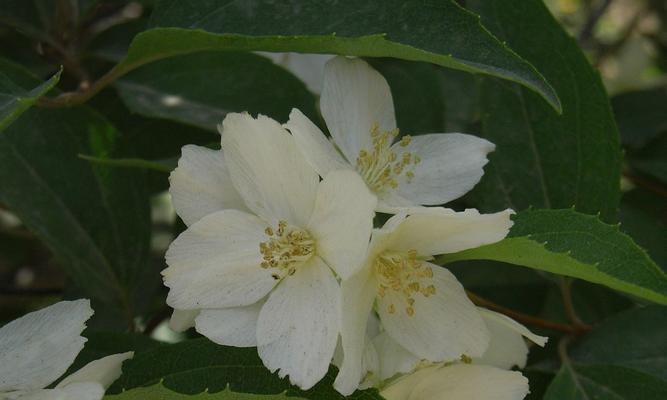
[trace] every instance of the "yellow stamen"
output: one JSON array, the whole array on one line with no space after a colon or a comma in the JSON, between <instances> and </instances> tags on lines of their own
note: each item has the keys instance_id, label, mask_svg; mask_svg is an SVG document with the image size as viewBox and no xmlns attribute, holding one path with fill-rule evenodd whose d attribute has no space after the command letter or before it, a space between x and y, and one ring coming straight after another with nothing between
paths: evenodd
<instances>
[{"instance_id":1,"label":"yellow stamen","mask_svg":"<svg viewBox=\"0 0 667 400\"><path fill-rule=\"evenodd\" d=\"M415 250L411 250L406 253L389 252L385 252L379 255L375 261L375 270L379 280L378 295L380 298L384 298L389 290L396 292L404 298L407 305L404 309L408 316L413 316L415 313L415 300L414 296L421 295L425 297L429 297L437 292L434 285L430 283L433 276L433 271L431 267L423 266ZM386 310L390 313L394 313L397 310L394 304L390 303Z\"/></svg>"},{"instance_id":2,"label":"yellow stamen","mask_svg":"<svg viewBox=\"0 0 667 400\"><path fill-rule=\"evenodd\" d=\"M259 248L263 258L261 265L262 268L266 269L273 268L277 270L272 273L273 278L278 280L295 273L298 266L312 257L315 251L315 242L307 231L293 227L288 226L287 221L279 221L277 229L275 231L270 227L265 228L265 232L269 239L265 242L259 243Z\"/></svg>"}]
</instances>

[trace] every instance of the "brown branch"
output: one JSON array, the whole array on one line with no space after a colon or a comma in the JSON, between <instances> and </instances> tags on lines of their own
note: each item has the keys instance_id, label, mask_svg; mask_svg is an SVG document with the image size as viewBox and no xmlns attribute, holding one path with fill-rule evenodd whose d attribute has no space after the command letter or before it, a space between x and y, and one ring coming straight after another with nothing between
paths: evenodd
<instances>
[{"instance_id":1,"label":"brown branch","mask_svg":"<svg viewBox=\"0 0 667 400\"><path fill-rule=\"evenodd\" d=\"M635 186L640 187L647 190L652 192L662 197L667 197L667 188L659 183L650 179L645 178L641 176L625 171L622 175L632 182Z\"/></svg>"},{"instance_id":2,"label":"brown branch","mask_svg":"<svg viewBox=\"0 0 667 400\"><path fill-rule=\"evenodd\" d=\"M576 329L581 330L590 330L590 326L589 326L581 320L576 311L573 301L572 291L571 286L572 288L573 279L566 277L561 277L559 285L563 301L563 305L565 310L566 315L570 322Z\"/></svg>"},{"instance_id":3,"label":"brown branch","mask_svg":"<svg viewBox=\"0 0 667 400\"><path fill-rule=\"evenodd\" d=\"M586 333L592 329L590 326L580 327L547 320L519 312L497 304L473 293L467 290L466 292L471 301L478 306L487 308L505 315L517 321L525 324L574 335L580 335Z\"/></svg>"}]
</instances>

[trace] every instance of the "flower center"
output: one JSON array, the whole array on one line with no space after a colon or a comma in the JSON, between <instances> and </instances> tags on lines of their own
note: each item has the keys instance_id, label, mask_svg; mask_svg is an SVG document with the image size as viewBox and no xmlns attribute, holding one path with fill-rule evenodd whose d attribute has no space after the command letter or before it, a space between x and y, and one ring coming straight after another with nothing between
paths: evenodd
<instances>
[{"instance_id":1,"label":"flower center","mask_svg":"<svg viewBox=\"0 0 667 400\"><path fill-rule=\"evenodd\" d=\"M398 180L401 175L405 175L409 184L414 177L414 171L409 167L416 165L421 161L418 156L414 156L408 152L402 152L400 159L397 155L391 148L392 141L398 134L400 130L396 129L390 131L380 132L378 124L374 123L370 131L373 146L372 150L361 149L356 161L356 168L367 184L374 192L379 193L389 187L394 189L398 187ZM410 135L406 135L401 138L399 143L401 147L406 147L411 141Z\"/></svg>"},{"instance_id":2,"label":"flower center","mask_svg":"<svg viewBox=\"0 0 667 400\"><path fill-rule=\"evenodd\" d=\"M433 275L432 267L423 266L422 262L417 258L417 251L411 250L406 253L388 252L384 252L377 257L375 263L375 268L379 281L378 294L380 298L384 298L388 291L393 291L405 297L407 305L405 311L408 316L412 316L415 312L414 305L415 301L413 296L420 294L425 297L429 297L436 293L436 288L431 282ZM392 314L396 312L396 305L392 303L388 305L387 311Z\"/></svg>"},{"instance_id":3,"label":"flower center","mask_svg":"<svg viewBox=\"0 0 667 400\"><path fill-rule=\"evenodd\" d=\"M297 266L311 258L315 251L315 242L307 231L299 228L288 226L287 221L279 221L276 230L268 226L265 230L268 240L259 244L260 250L263 257L261 267L265 269L273 268L276 270L271 276L277 280L281 279L288 275L293 275L296 271Z\"/></svg>"}]
</instances>

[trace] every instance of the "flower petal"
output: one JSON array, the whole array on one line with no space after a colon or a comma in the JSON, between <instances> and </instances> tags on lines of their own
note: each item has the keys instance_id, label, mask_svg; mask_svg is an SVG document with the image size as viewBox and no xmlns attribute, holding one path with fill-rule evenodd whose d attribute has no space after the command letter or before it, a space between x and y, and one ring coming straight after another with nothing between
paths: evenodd
<instances>
[{"instance_id":1,"label":"flower petal","mask_svg":"<svg viewBox=\"0 0 667 400\"><path fill-rule=\"evenodd\" d=\"M320 103L321 112L335 143L350 162L354 163L361 149L372 150L371 128L377 124L381 132L396 129L394 107L391 92L389 86L384 78L364 61L357 58L353 59L339 56L327 62L325 67L323 88Z\"/></svg>"},{"instance_id":2,"label":"flower petal","mask_svg":"<svg viewBox=\"0 0 667 400\"><path fill-rule=\"evenodd\" d=\"M256 334L257 328L257 322L261 308L265 302L261 301L249 306L220 309L210 309L202 310L196 320L196 330L214 342L223 345L238 347L253 347L257 346Z\"/></svg>"},{"instance_id":3,"label":"flower petal","mask_svg":"<svg viewBox=\"0 0 667 400\"><path fill-rule=\"evenodd\" d=\"M124 361L130 359L135 355L133 351L110 355L97 360L92 361L74 373L68 376L57 385L56 388L62 388L75 383L82 383L91 382L100 384L105 389L109 387L121 374L122 365Z\"/></svg>"},{"instance_id":4,"label":"flower petal","mask_svg":"<svg viewBox=\"0 0 667 400\"><path fill-rule=\"evenodd\" d=\"M414 315L410 316L406 311L409 306L405 294L401 291L387 290L384 297L378 297L378 313L388 335L419 358L435 362L456 360L463 354L473 357L481 356L487 348L490 339L488 330L477 309L467 297L463 288L453 275L443 267L424 262L421 268L432 268L433 276L430 283L435 287L435 294L427 297L419 293L412 295L415 301L413 305ZM390 307L395 310L392 314Z\"/></svg>"},{"instance_id":5,"label":"flower petal","mask_svg":"<svg viewBox=\"0 0 667 400\"><path fill-rule=\"evenodd\" d=\"M169 328L176 332L183 332L195 326L195 319L201 310L186 310L174 309L174 310L169 321Z\"/></svg>"},{"instance_id":6,"label":"flower petal","mask_svg":"<svg viewBox=\"0 0 667 400\"><path fill-rule=\"evenodd\" d=\"M280 219L298 226L305 226L311 214L319 181L319 177L300 152L292 136L277 122L260 114L256 120L247 114L229 113L221 125L222 147L225 153L226 162L232 181L249 209L268 221Z\"/></svg>"},{"instance_id":7,"label":"flower petal","mask_svg":"<svg viewBox=\"0 0 667 400\"><path fill-rule=\"evenodd\" d=\"M61 388L38 390L32 391L22 394L14 399L18 400L100 400L103 398L105 390L99 383L91 382L85 382L83 383L73 383Z\"/></svg>"},{"instance_id":8,"label":"flower petal","mask_svg":"<svg viewBox=\"0 0 667 400\"><path fill-rule=\"evenodd\" d=\"M495 146L486 140L471 135L455 133L448 134L431 134L415 136L407 146L402 146L397 143L392 147L400 160L403 153L408 152L422 160L412 167L415 176L408 181L406 176L402 175L396 190L400 196L411 201L416 205L436 205L443 204L460 197L474 187L480 180L484 172L483 167L488 161L485 155L494 150Z\"/></svg>"},{"instance_id":9,"label":"flower petal","mask_svg":"<svg viewBox=\"0 0 667 400\"><path fill-rule=\"evenodd\" d=\"M544 346L548 338L536 335L531 332L524 326L510 318L502 314L481 308L478 308L491 334L491 340L488 348L482 357L474 359L475 364L489 365L505 369L511 369L514 365L524 369L526 364L528 352L528 348L523 338L525 336L533 341L540 346Z\"/></svg>"},{"instance_id":10,"label":"flower petal","mask_svg":"<svg viewBox=\"0 0 667 400\"><path fill-rule=\"evenodd\" d=\"M77 300L75 301L63 301L26 315L13 321L0 328L0 393L9 391L42 389L57 379L67 370L83 347L87 339L79 335L85 329L85 323L93 314L89 300Z\"/></svg>"},{"instance_id":11,"label":"flower petal","mask_svg":"<svg viewBox=\"0 0 667 400\"><path fill-rule=\"evenodd\" d=\"M380 380L385 380L390 378L399 373L408 373L412 371L417 367L421 360L402 346L389 336L386 332L383 332L373 339L373 345L378 353L379 365L379 374Z\"/></svg>"},{"instance_id":12,"label":"flower petal","mask_svg":"<svg viewBox=\"0 0 667 400\"><path fill-rule=\"evenodd\" d=\"M468 400L473 399L496 400L522 400L529 392L528 380L519 373L481 365L457 364L443 367L432 373L425 376L413 389L408 400L440 400L444 398L448 400Z\"/></svg>"},{"instance_id":13,"label":"flower petal","mask_svg":"<svg viewBox=\"0 0 667 400\"><path fill-rule=\"evenodd\" d=\"M187 145L182 148L182 154L177 167L169 176L170 186L169 190L175 210L188 227L207 215L225 209L247 210L244 202L233 185L224 161L223 152L193 145Z\"/></svg>"},{"instance_id":14,"label":"flower petal","mask_svg":"<svg viewBox=\"0 0 667 400\"><path fill-rule=\"evenodd\" d=\"M440 366L431 366L425 368L419 369L408 375L401 377L383 389L380 393L382 397L387 400L408 400L416 385L418 384L427 377L435 373L439 370Z\"/></svg>"},{"instance_id":15,"label":"flower petal","mask_svg":"<svg viewBox=\"0 0 667 400\"><path fill-rule=\"evenodd\" d=\"M306 159L322 178L330 172L341 169L355 169L352 165L344 159L335 147L326 137L322 131L305 116L302 112L297 109L293 109L290 114L288 122L284 125L292 134L297 145Z\"/></svg>"},{"instance_id":16,"label":"flower petal","mask_svg":"<svg viewBox=\"0 0 667 400\"><path fill-rule=\"evenodd\" d=\"M500 241L505 237L513 223L510 218L513 211L508 209L494 214L480 214L477 210L469 209L462 212L456 212L450 209L432 207L430 208L412 209L413 213L404 220L394 231L391 247L397 251L406 251L413 249L422 256L452 253Z\"/></svg>"},{"instance_id":17,"label":"flower petal","mask_svg":"<svg viewBox=\"0 0 667 400\"><path fill-rule=\"evenodd\" d=\"M250 214L235 210L224 210L208 215L182 233L170 246L165 257L169 268L162 271L165 283L170 289L166 302L173 308L188 310L207 308L219 308L243 306L255 303L266 295L277 283L271 276L271 270L261 268L262 257L259 248L259 243L265 241L267 237L264 231L267 225L260 219Z\"/></svg>"},{"instance_id":18,"label":"flower petal","mask_svg":"<svg viewBox=\"0 0 667 400\"><path fill-rule=\"evenodd\" d=\"M356 172L348 170L340 170L329 173L320 184L318 191L313 214L308 224L308 230L315 238L317 245L317 254L324 259L333 270L344 279L348 278L360 268L366 254L371 233L375 207L377 203L376 197L370 192L361 178Z\"/></svg>"},{"instance_id":19,"label":"flower petal","mask_svg":"<svg viewBox=\"0 0 667 400\"><path fill-rule=\"evenodd\" d=\"M366 347L370 345L366 339L368 321L377 292L377 282L370 268L364 268L358 273L348 279L343 281L341 285L342 299L341 340L343 357L338 374L334 383L334 387L337 391L346 396L354 392L358 387L366 372L363 363Z\"/></svg>"},{"instance_id":20,"label":"flower petal","mask_svg":"<svg viewBox=\"0 0 667 400\"><path fill-rule=\"evenodd\" d=\"M290 376L290 382L304 389L309 389L326 374L336 346L339 330L339 317L341 302L339 285L331 271L319 257L313 257L308 263L299 267L294 275L286 277L270 295L260 313L257 330L258 352L266 367L273 372L279 370L279 377Z\"/></svg>"}]
</instances>

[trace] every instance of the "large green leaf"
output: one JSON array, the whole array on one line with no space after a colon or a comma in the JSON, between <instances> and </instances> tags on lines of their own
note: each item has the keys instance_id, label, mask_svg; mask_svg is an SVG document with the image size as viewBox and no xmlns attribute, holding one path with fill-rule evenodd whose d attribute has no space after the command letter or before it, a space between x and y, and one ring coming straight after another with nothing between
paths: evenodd
<instances>
[{"instance_id":1,"label":"large green leaf","mask_svg":"<svg viewBox=\"0 0 667 400\"><path fill-rule=\"evenodd\" d=\"M233 392L228 389L214 393L203 392L198 394L181 394L168 389L160 383L152 386L136 388L117 395L108 395L103 398L107 400L144 400L148 399L161 400L299 400L304 398L289 397L283 393L271 395L266 395L252 394Z\"/></svg>"},{"instance_id":2,"label":"large green leaf","mask_svg":"<svg viewBox=\"0 0 667 400\"><path fill-rule=\"evenodd\" d=\"M481 14L482 23L540 70L556 90L563 106L563 115L558 115L531 92L511 83L494 79L484 79L480 85L481 135L496 144L496 151L490 155L485 176L473 192L475 204L486 210L497 210L508 206L518 211L531 206L542 208L567 208L573 206L579 211L594 214L600 212L603 219L609 221L615 220L620 194L619 188L621 155L617 130L606 93L598 75L574 41L551 15L541 0L527 0L518 2L506 0L466 1L472 10Z\"/></svg>"},{"instance_id":3,"label":"large green leaf","mask_svg":"<svg viewBox=\"0 0 667 400\"><path fill-rule=\"evenodd\" d=\"M73 108L64 110L31 109L16 120L0 136L0 201L15 213L50 249L77 286L87 295L123 310L128 320L133 317L135 299L147 290L142 279L150 271L147 264L150 236L150 215L147 196L141 180L141 174L129 174L127 170L94 166L76 156L80 153L103 156L112 154L119 134L103 117L87 108ZM29 80L31 75L25 73L24 79Z\"/></svg>"},{"instance_id":4,"label":"large green leaf","mask_svg":"<svg viewBox=\"0 0 667 400\"><path fill-rule=\"evenodd\" d=\"M626 92L612 97L612 103L616 120L618 124L623 144L636 149L641 148L653 139L657 138L662 133L667 132L667 114L665 111L665 104L667 104L667 86L650 89Z\"/></svg>"},{"instance_id":5,"label":"large green leaf","mask_svg":"<svg viewBox=\"0 0 667 400\"><path fill-rule=\"evenodd\" d=\"M228 112L240 112L245 111L255 114L259 113L270 116L280 121L286 121L292 108L298 108L311 117L316 117L315 98L298 79L266 58L254 54L221 52L204 52L196 54L185 55L159 61L136 70L114 84L128 108L134 112L150 117L173 120L217 132L217 126Z\"/></svg>"},{"instance_id":6,"label":"large green leaf","mask_svg":"<svg viewBox=\"0 0 667 400\"><path fill-rule=\"evenodd\" d=\"M578 213L569 209L564 210L528 210L518 213L514 218L514 224L509 233L507 238L497 243L443 256L440 261L447 262L474 259L486 259L510 263L586 280L663 304L667 304L667 276L630 237L619 231L618 226L607 225L594 216Z\"/></svg>"},{"instance_id":7,"label":"large green leaf","mask_svg":"<svg viewBox=\"0 0 667 400\"><path fill-rule=\"evenodd\" d=\"M588 400L592 399L599 400L661 400L667 397L667 387L664 382L651 376L626 368L609 365L591 365L573 366L568 363L563 365L546 392L543 400Z\"/></svg>"},{"instance_id":8,"label":"large green leaf","mask_svg":"<svg viewBox=\"0 0 667 400\"><path fill-rule=\"evenodd\" d=\"M4 59L0 58L0 133L10 124L31 106L36 102L38 98L44 95L56 85L59 80L62 70L53 75L50 79L35 86L34 80L30 78L26 79L25 74L20 67Z\"/></svg>"},{"instance_id":9,"label":"large green leaf","mask_svg":"<svg viewBox=\"0 0 667 400\"><path fill-rule=\"evenodd\" d=\"M667 395L667 361L665 357L667 350L667 343L664 339L667 334L667 307L652 306L628 311L613 317L599 325L596 329L571 349L569 356L565 358L560 371L548 389L545 400L580 399L653 400L664 399Z\"/></svg>"},{"instance_id":10,"label":"large green leaf","mask_svg":"<svg viewBox=\"0 0 667 400\"><path fill-rule=\"evenodd\" d=\"M126 56L103 80L83 97L91 96L98 89L118 77L144 64L168 57L208 50L224 50L247 51L260 50L282 52L329 53L375 57L390 57L422 61L471 72L490 75L516 82L538 93L556 110L561 110L557 94L535 68L520 57L486 30L475 15L460 7L452 0L433 2L393 0L374 0L361 3L353 0L314 2L299 0L277 2L266 0L249 3L242 0L217 0L195 3L170 0L163 0L156 3L150 22L152 28L137 35L131 45Z\"/></svg>"},{"instance_id":11,"label":"large green leaf","mask_svg":"<svg viewBox=\"0 0 667 400\"><path fill-rule=\"evenodd\" d=\"M335 373L334 367L325 378L311 389L304 391L290 385L287 379L280 379L276 374L272 374L262 363L255 348L240 348L220 346L211 342L207 339L201 338L161 347L141 354L124 364L123 374L107 392L111 394L156 383L162 381L165 387L173 391L188 394L198 394L208 389L209 394L228 389L234 392L261 394L277 394L284 393L288 396L295 396L313 400L334 400L347 398L337 393L332 387ZM382 399L375 389L354 392L348 399L374 400Z\"/></svg>"}]
</instances>

